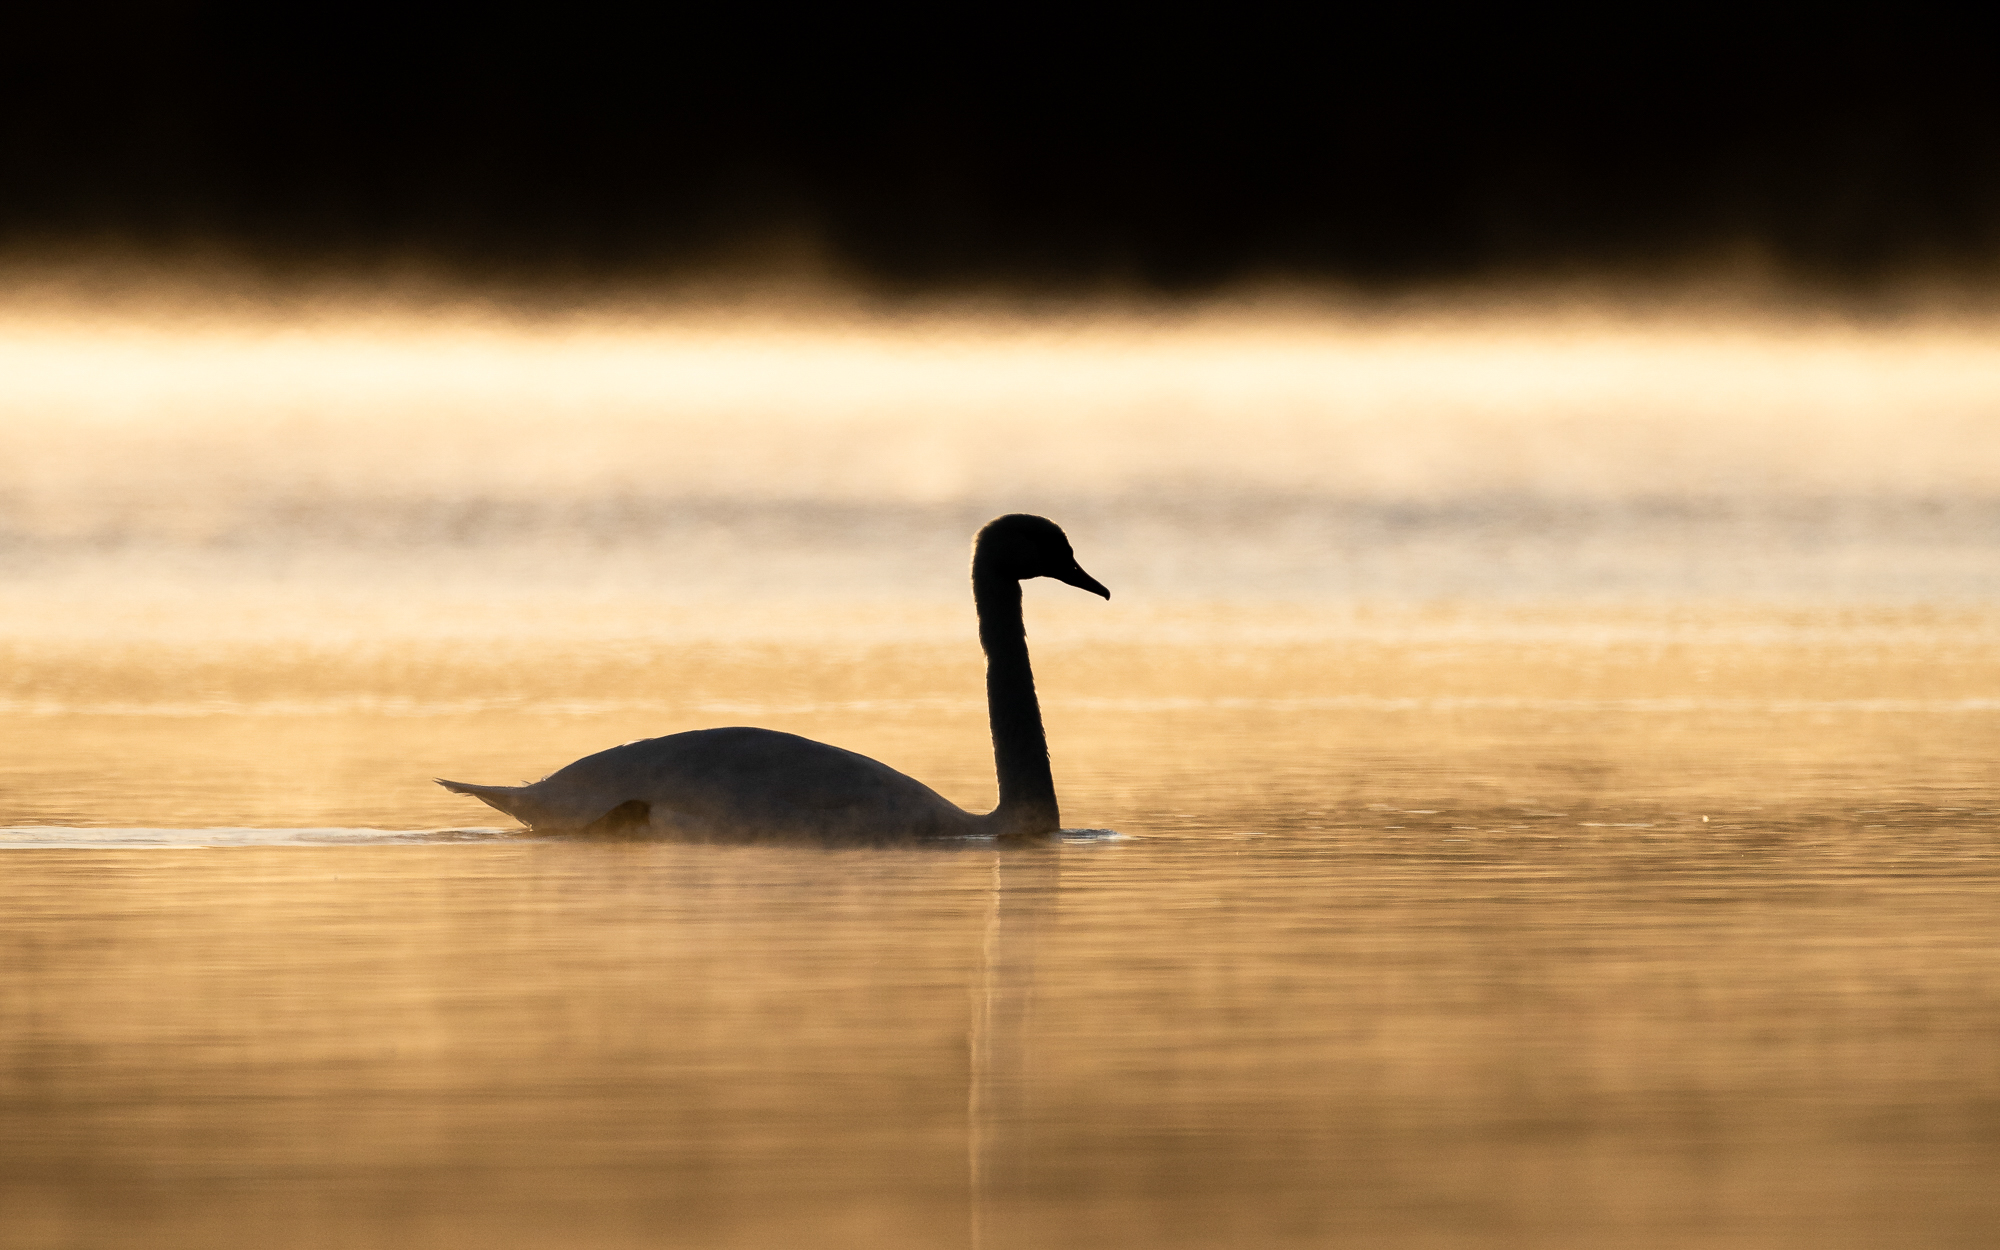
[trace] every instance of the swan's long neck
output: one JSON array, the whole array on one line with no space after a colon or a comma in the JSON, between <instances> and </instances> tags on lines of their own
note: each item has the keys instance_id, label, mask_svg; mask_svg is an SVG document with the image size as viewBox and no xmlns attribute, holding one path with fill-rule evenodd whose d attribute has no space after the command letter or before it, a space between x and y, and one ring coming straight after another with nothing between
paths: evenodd
<instances>
[{"instance_id":1,"label":"swan's long neck","mask_svg":"<svg viewBox=\"0 0 2000 1250\"><path fill-rule=\"evenodd\" d=\"M999 788L999 805L994 815L1007 832L1053 832L1061 827L1045 736L1026 643L1020 580L985 565L976 554L973 565L973 586L982 647L987 657L987 697Z\"/></svg>"}]
</instances>

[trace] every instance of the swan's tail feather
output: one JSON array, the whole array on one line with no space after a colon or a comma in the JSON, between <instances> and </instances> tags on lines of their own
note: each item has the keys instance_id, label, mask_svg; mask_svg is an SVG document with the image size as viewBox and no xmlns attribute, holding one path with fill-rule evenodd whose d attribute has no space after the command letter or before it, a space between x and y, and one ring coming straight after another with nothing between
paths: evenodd
<instances>
[{"instance_id":1,"label":"swan's tail feather","mask_svg":"<svg viewBox=\"0 0 2000 1250\"><path fill-rule=\"evenodd\" d=\"M503 786L488 786L457 782L444 779L434 779L436 783L449 791L474 797L491 807L526 823L530 823L520 809L523 805L525 787Z\"/></svg>"}]
</instances>

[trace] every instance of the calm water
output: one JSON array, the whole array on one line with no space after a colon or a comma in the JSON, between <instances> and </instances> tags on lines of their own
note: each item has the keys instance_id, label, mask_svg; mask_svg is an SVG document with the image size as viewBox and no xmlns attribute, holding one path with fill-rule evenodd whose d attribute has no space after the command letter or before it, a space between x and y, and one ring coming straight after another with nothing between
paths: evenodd
<instances>
[{"instance_id":1,"label":"calm water","mask_svg":"<svg viewBox=\"0 0 2000 1250\"><path fill-rule=\"evenodd\" d=\"M1348 346L1005 346L663 348L667 386L625 347L527 345L594 383L592 416L487 347L194 343L223 365L117 340L107 359L14 329L27 388L7 400L0 701L0 1243L6 1246L851 1247L1989 1247L2000 1224L2000 772L2000 602L1994 352L1956 340L1566 346L1561 336ZM972 524L1025 498L1065 522L1112 603L1031 585L1028 615L1066 822L1082 831L1047 845L854 850L531 838L427 780L518 781L615 742L714 724L760 723L871 753L975 808L994 799L962 560ZM905 409L962 390L1088 450L1040 495L1009 485L1065 458L949 425L931 441ZM1083 491L1123 446L1146 473ZM325 380L334 398L274 404L296 376ZM686 470L662 430L698 433Z\"/></svg>"},{"instance_id":2,"label":"calm water","mask_svg":"<svg viewBox=\"0 0 2000 1250\"><path fill-rule=\"evenodd\" d=\"M972 641L909 637L812 649L673 640L622 666L612 642L553 644L498 692L495 657L420 642L288 659L285 647L161 645L16 668L41 691L9 704L0 911L8 989L0 1020L0 1161L9 1245L661 1245L1987 1245L2000 1213L2000 956L1992 746L2000 720L2000 618L1980 613L1381 612L1255 638L1229 610L1134 611L1174 643L1117 642L1038 594L1048 714L1069 821L1118 831L1042 847L856 851L539 840L488 827L488 813L427 785L430 773L511 779L636 735L738 719L815 733L902 764L966 803L991 802Z\"/></svg>"}]
</instances>

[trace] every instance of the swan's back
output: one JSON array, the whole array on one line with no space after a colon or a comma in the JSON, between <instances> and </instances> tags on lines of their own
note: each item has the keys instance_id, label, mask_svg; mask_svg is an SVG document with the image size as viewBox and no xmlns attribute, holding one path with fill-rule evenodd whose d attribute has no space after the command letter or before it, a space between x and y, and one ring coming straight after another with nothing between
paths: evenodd
<instances>
[{"instance_id":1,"label":"swan's back","mask_svg":"<svg viewBox=\"0 0 2000 1250\"><path fill-rule=\"evenodd\" d=\"M687 732L624 744L581 759L533 784L519 787L486 787L444 782L448 789L472 795L539 831L586 829L617 811L654 833L735 839L750 835L865 840L954 836L978 832L982 821L915 780L869 757L791 734L749 727L728 727Z\"/></svg>"}]
</instances>

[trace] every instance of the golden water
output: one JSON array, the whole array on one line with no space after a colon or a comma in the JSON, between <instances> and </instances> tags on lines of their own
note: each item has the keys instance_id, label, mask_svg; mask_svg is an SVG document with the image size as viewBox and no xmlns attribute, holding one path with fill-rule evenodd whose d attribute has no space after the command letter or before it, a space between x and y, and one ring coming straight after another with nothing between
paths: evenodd
<instances>
[{"instance_id":1,"label":"golden water","mask_svg":"<svg viewBox=\"0 0 2000 1250\"><path fill-rule=\"evenodd\" d=\"M406 344L374 330L111 327L98 337L49 317L13 326L0 641L0 1244L13 1246L1976 1247L2000 1228L1999 637L1995 354L1969 333L1476 325L776 331L458 329ZM530 838L428 778L512 782L629 738L732 722L796 731L877 756L974 808L994 799L963 561L972 523L1014 505L1064 521L1112 602L1031 584L1028 617L1066 824L1099 832L1047 846L845 850Z\"/></svg>"}]
</instances>

